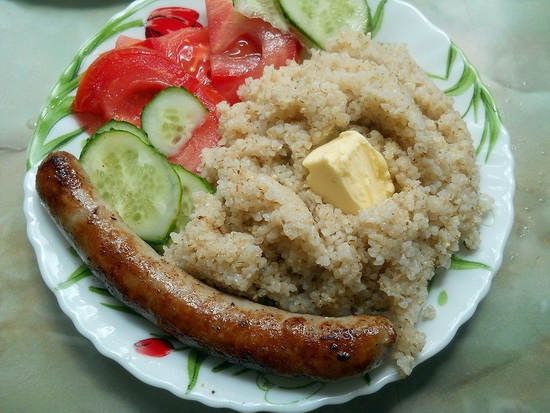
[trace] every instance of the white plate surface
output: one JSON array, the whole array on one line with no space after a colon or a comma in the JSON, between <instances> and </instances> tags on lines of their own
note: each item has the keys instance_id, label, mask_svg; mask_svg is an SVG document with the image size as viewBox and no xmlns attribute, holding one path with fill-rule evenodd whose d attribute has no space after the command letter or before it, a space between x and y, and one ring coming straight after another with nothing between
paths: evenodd
<instances>
[{"instance_id":1,"label":"white plate surface","mask_svg":"<svg viewBox=\"0 0 550 413\"><path fill-rule=\"evenodd\" d=\"M33 244L44 281L55 294L63 311L70 317L79 331L93 342L101 353L115 360L143 382L166 389L183 398L196 400L213 407L226 407L241 411L260 411L295 412L312 410L322 405L343 403L357 396L375 392L388 383L400 379L395 367L389 362L371 372L368 380L358 378L327 384L302 380L284 379L226 364L214 357L206 357L171 340L162 337L161 331L140 317L123 311L114 298L103 294L100 283L84 269L82 278L67 282L70 277L78 273L83 266L40 204L35 189L36 165L47 152L60 147L77 155L87 134L75 132L79 127L74 118L59 109L64 99L70 100L74 92L71 81L100 53L113 47L116 37L120 34L143 38L142 22L154 8L174 5L173 1L147 0L132 3L126 10L117 15L81 49L54 87L41 115L28 154L28 170L25 180L25 210L29 238ZM445 34L435 27L418 11L407 3L395 0L380 3L384 12L374 39L385 42L407 44L412 55L423 68L432 75L440 88L455 97L456 107L464 116L479 152L478 158L482 176L482 190L494 198L495 203L482 228L482 245L480 249L459 258L484 265L472 265L467 269L449 269L438 274L430 292L429 303L437 307L436 319L418 322L418 328L427 334L427 344L417 359L416 365L434 355L448 344L460 326L471 317L480 301L488 292L492 278L501 264L504 246L512 225L514 181L509 135L501 124L492 98L473 67ZM136 351L135 343L149 339L166 351L164 357L152 357ZM202 1L183 0L176 5L191 7L200 12L204 23L204 5ZM379 5L377 0L368 0L373 14Z\"/></svg>"}]
</instances>

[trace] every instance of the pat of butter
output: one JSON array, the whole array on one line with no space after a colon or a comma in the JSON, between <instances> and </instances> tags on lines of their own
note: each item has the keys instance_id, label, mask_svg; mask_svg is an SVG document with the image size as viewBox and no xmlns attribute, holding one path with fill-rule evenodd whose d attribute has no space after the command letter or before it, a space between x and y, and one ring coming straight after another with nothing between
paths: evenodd
<instances>
[{"instance_id":1,"label":"pat of butter","mask_svg":"<svg viewBox=\"0 0 550 413\"><path fill-rule=\"evenodd\" d=\"M322 198L324 202L329 203L341 209L344 213L357 214L360 209L368 207L380 200L390 197L395 190L386 162L381 153L374 149L365 137L356 131L348 131L342 133L336 138L312 151L303 161L303 165L309 172L306 179L311 189Z\"/></svg>"}]
</instances>

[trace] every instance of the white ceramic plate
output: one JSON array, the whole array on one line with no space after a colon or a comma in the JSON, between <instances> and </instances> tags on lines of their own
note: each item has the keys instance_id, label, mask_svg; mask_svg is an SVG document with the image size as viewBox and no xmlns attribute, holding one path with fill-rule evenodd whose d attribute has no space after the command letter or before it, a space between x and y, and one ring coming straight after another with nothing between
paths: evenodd
<instances>
[{"instance_id":1,"label":"white ceramic plate","mask_svg":"<svg viewBox=\"0 0 550 413\"><path fill-rule=\"evenodd\" d=\"M28 154L28 171L25 182L25 212L28 224L28 235L35 249L43 279L55 294L63 311L71 318L80 332L91 340L100 352L116 361L142 381L166 389L183 398L196 400L213 407L227 407L241 411L308 411L326 404L343 403L357 396L375 392L387 383L400 379L396 369L390 362L372 371L367 377L326 384L304 380L289 380L240 368L183 346L166 337L155 327L140 317L128 312L102 289L99 283L82 264L57 230L37 198L34 181L37 163L51 150L62 148L78 155L85 135L67 109L74 93L75 77L101 52L112 48L118 34L143 38L143 21L153 9L174 4L164 0L147 0L133 3L123 12L113 17L105 27L84 46L68 67L54 87L41 115ZM495 198L494 208L482 227L482 247L474 253L458 255L452 268L437 275L431 289L429 303L438 309L435 320L419 322L418 328L427 334L427 344L417 359L416 365L432 356L447 345L461 325L469 319L490 287L491 280L501 263L504 245L510 231L513 217L512 199L514 190L513 163L509 147L509 137L501 123L493 101L477 72L445 34L431 24L412 6L397 0L381 1L369 0L374 26L375 40L392 43L406 43L414 57L446 93L455 97L457 109L463 113L479 152L478 158L482 173L482 190ZM191 7L200 12L204 23L204 5L202 1L179 1L176 5Z\"/></svg>"}]
</instances>

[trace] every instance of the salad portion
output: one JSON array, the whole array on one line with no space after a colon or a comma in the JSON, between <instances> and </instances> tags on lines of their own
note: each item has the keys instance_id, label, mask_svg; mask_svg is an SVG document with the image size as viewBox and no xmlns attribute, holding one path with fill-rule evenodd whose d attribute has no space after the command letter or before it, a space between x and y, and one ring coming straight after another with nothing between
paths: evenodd
<instances>
[{"instance_id":1,"label":"salad portion","mask_svg":"<svg viewBox=\"0 0 550 413\"><path fill-rule=\"evenodd\" d=\"M91 135L82 152L81 160L104 197L142 238L157 247L166 243L171 232L181 230L192 210L191 192L195 190L210 192L214 190L208 182L196 175L202 150L216 146L221 139L216 105L223 101L233 104L241 101L236 91L249 78L259 78L268 65L276 69L292 61L299 61L303 43L323 48L327 39L344 27L365 32L368 19L366 2L319 2L324 6L319 8L317 2L302 1L298 2L206 0L206 26L199 23L199 11L182 7L164 7L153 10L145 20L145 40L122 35L117 38L115 48L100 55L81 76L72 108L76 117ZM182 190L169 191L179 176ZM156 152L163 156L152 156Z\"/></svg>"}]
</instances>

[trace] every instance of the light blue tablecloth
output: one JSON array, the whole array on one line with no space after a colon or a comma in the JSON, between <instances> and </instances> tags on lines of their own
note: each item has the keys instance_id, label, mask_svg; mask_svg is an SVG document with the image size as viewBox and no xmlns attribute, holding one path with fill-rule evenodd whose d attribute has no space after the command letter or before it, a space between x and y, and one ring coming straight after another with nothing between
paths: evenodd
<instances>
[{"instance_id":1,"label":"light blue tablecloth","mask_svg":"<svg viewBox=\"0 0 550 413\"><path fill-rule=\"evenodd\" d=\"M433 23L443 29L463 50L480 72L496 100L511 136L516 165L517 190L515 199L516 219L501 268L488 295L472 319L460 329L456 337L445 350L419 366L408 379L390 384L374 395L358 398L342 406L321 408L318 412L550 412L550 40L550 0L411 0ZM25 151L31 137L33 124L53 84L82 43L102 27L109 17L126 6L126 1L0 0L0 381L0 412L209 412L215 410L176 397L167 391L148 386L135 378L113 361L100 355L89 341L78 333L69 319L59 308L53 295L41 280L33 251L26 237L22 205L23 200L22 181L25 171Z\"/></svg>"}]
</instances>

